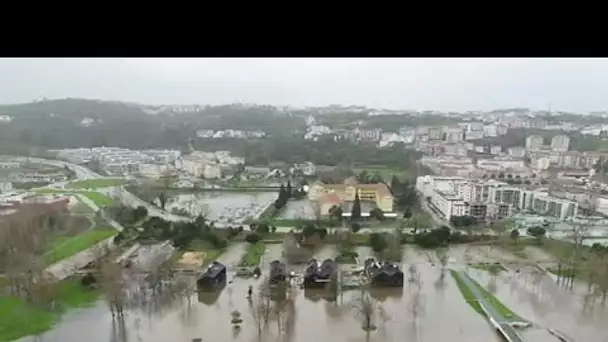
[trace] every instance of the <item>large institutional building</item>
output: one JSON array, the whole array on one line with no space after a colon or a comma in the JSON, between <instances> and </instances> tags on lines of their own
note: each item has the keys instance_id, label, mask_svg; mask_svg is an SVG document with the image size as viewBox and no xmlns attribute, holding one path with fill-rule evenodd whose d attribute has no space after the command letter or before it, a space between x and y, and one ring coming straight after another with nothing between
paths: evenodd
<instances>
[{"instance_id":1,"label":"large institutional building","mask_svg":"<svg viewBox=\"0 0 608 342\"><path fill-rule=\"evenodd\" d=\"M357 193L362 204L369 203L380 209L385 213L392 213L394 199L388 187L384 184L324 184L319 182L314 184L310 187L308 195L310 200L318 202L321 208L321 215L327 215L329 209L334 205L342 205L349 202L353 202ZM369 213L362 209L362 216Z\"/></svg>"}]
</instances>

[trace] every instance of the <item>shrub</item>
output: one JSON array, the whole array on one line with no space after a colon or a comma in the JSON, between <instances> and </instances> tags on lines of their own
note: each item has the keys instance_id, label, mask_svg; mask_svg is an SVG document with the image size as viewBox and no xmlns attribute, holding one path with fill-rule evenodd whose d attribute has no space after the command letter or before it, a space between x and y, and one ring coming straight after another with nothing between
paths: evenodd
<instances>
[{"instance_id":1,"label":"shrub","mask_svg":"<svg viewBox=\"0 0 608 342\"><path fill-rule=\"evenodd\" d=\"M88 288L94 286L97 282L97 280L93 274L89 272L81 279L81 285Z\"/></svg>"},{"instance_id":2,"label":"shrub","mask_svg":"<svg viewBox=\"0 0 608 342\"><path fill-rule=\"evenodd\" d=\"M356 233L360 231L361 227L361 225L359 223L355 222L351 224L351 231L354 233Z\"/></svg>"},{"instance_id":3,"label":"shrub","mask_svg":"<svg viewBox=\"0 0 608 342\"><path fill-rule=\"evenodd\" d=\"M375 252L379 252L387 248L388 247L388 243L387 238L385 234L379 233L371 233L369 239L369 243L372 248Z\"/></svg>"},{"instance_id":4,"label":"shrub","mask_svg":"<svg viewBox=\"0 0 608 342\"><path fill-rule=\"evenodd\" d=\"M249 243L254 244L260 241L261 240L261 236L257 233L254 232L250 233L245 237L245 241Z\"/></svg>"}]
</instances>

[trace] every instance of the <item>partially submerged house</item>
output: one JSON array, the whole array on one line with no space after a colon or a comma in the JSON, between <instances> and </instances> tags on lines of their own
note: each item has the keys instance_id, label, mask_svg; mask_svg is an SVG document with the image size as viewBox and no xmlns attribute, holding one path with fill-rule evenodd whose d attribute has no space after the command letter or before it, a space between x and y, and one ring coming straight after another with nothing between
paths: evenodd
<instances>
[{"instance_id":1,"label":"partially submerged house","mask_svg":"<svg viewBox=\"0 0 608 342\"><path fill-rule=\"evenodd\" d=\"M338 270L337 264L331 259L327 259L320 263L315 259L311 259L309 263L304 274L304 288L325 288L331 281L333 277L334 277Z\"/></svg>"},{"instance_id":2,"label":"partially submerged house","mask_svg":"<svg viewBox=\"0 0 608 342\"><path fill-rule=\"evenodd\" d=\"M372 258L370 258L364 261L365 271L372 285L376 286L391 287L402 287L404 282L404 275L398 265L387 261L383 262L379 262Z\"/></svg>"},{"instance_id":3,"label":"partially submerged house","mask_svg":"<svg viewBox=\"0 0 608 342\"><path fill-rule=\"evenodd\" d=\"M220 287L225 284L226 280L226 272L227 274L226 266L214 260L207 268L203 274L197 279L197 287L204 289L216 289Z\"/></svg>"},{"instance_id":4,"label":"partially submerged house","mask_svg":"<svg viewBox=\"0 0 608 342\"><path fill-rule=\"evenodd\" d=\"M273 260L270 264L269 280L271 285L281 283L286 281L288 277L288 273L287 269L286 264L278 260Z\"/></svg>"}]
</instances>

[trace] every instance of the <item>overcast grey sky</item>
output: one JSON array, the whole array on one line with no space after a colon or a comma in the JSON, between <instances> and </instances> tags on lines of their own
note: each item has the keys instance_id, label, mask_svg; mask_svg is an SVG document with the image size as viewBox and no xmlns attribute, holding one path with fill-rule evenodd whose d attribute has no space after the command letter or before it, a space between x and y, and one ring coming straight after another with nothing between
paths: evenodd
<instances>
[{"instance_id":1,"label":"overcast grey sky","mask_svg":"<svg viewBox=\"0 0 608 342\"><path fill-rule=\"evenodd\" d=\"M535 109L547 109L549 105L556 110L584 111L608 109L608 59L341 59L292 59L0 59L0 103L18 103L43 98L89 98L128 101L150 104L219 104L240 102L298 106L336 104L355 104L395 109L478 110L514 107L529 107Z\"/></svg>"}]
</instances>

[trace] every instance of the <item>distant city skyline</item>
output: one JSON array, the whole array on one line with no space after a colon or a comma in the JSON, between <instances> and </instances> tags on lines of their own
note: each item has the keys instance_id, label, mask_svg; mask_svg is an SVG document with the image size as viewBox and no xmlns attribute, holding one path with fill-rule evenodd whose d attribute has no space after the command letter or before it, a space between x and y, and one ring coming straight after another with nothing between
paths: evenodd
<instances>
[{"instance_id":1,"label":"distant city skyline","mask_svg":"<svg viewBox=\"0 0 608 342\"><path fill-rule=\"evenodd\" d=\"M334 104L366 106L370 108L399 110L480 111L509 108L574 112L604 111L608 109L608 59L573 58L471 59L436 58L432 59L369 59L325 58L313 59L293 58L259 59L243 58L221 59L95 59L8 59L0 59L0 103L19 103L48 98L83 98L129 102L156 105L215 105L239 102L299 107L314 107Z\"/></svg>"}]
</instances>

